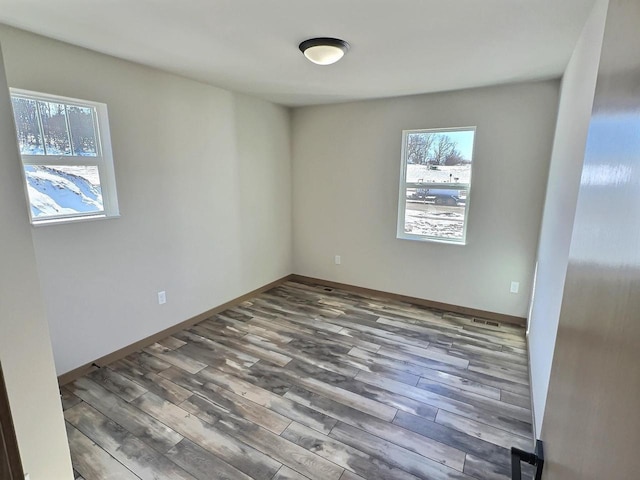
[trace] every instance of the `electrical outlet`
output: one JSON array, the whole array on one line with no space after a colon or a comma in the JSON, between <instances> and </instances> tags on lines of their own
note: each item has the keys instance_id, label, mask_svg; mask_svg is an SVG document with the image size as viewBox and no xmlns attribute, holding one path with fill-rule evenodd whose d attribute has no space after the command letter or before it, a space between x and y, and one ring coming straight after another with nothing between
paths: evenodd
<instances>
[{"instance_id":1,"label":"electrical outlet","mask_svg":"<svg viewBox=\"0 0 640 480\"><path fill-rule=\"evenodd\" d=\"M340 265L341 263L341 256L339 255L335 255L335 263L336 265Z\"/></svg>"},{"instance_id":2,"label":"electrical outlet","mask_svg":"<svg viewBox=\"0 0 640 480\"><path fill-rule=\"evenodd\" d=\"M165 304L167 300L166 297L166 292L164 291L159 291L158 294L158 304L163 305L161 304Z\"/></svg>"},{"instance_id":3,"label":"electrical outlet","mask_svg":"<svg viewBox=\"0 0 640 480\"><path fill-rule=\"evenodd\" d=\"M25 475L25 480L30 480L30 475L31 474L27 473Z\"/></svg>"},{"instance_id":4,"label":"electrical outlet","mask_svg":"<svg viewBox=\"0 0 640 480\"><path fill-rule=\"evenodd\" d=\"M510 289L510 293L517 294L519 291L519 282L513 281L511 283Z\"/></svg>"}]
</instances>

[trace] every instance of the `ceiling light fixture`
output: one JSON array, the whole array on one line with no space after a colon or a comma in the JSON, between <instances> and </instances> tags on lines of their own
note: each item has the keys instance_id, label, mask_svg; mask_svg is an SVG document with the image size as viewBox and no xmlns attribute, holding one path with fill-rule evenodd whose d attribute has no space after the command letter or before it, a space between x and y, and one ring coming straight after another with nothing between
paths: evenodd
<instances>
[{"instance_id":1,"label":"ceiling light fixture","mask_svg":"<svg viewBox=\"0 0 640 480\"><path fill-rule=\"evenodd\" d=\"M315 38L304 41L300 43L299 48L306 58L312 62L319 65L329 65L335 63L341 59L349 49L349 44L345 41L338 39L337 38Z\"/></svg>"}]
</instances>

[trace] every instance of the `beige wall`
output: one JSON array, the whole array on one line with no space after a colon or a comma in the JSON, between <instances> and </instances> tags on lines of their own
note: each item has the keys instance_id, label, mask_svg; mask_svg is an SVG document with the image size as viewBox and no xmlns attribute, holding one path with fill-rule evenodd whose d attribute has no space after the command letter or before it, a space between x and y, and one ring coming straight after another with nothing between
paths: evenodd
<instances>
[{"instance_id":1,"label":"beige wall","mask_svg":"<svg viewBox=\"0 0 640 480\"><path fill-rule=\"evenodd\" d=\"M640 164L640 58L633 46L640 44L640 1L610 0L607 15L596 90L587 143L569 255L569 259L542 432L546 452L545 478L549 480L633 480L639 478L637 453L640 442L640 416L638 412L640 393Z\"/></svg>"},{"instance_id":2,"label":"beige wall","mask_svg":"<svg viewBox=\"0 0 640 480\"><path fill-rule=\"evenodd\" d=\"M563 77L557 123L538 250L536 287L533 296L528 339L530 360L533 405L536 434L540 435L544 413L568 259L588 128L593 101L608 0L599 0L583 30Z\"/></svg>"},{"instance_id":3,"label":"beige wall","mask_svg":"<svg viewBox=\"0 0 640 480\"><path fill-rule=\"evenodd\" d=\"M40 279L43 288L57 370L61 374L272 281L291 272L291 175L289 111L282 107L6 27L0 27L0 39L3 43L9 86L103 102L108 104L121 218L32 229ZM157 305L157 291L166 290L167 305Z\"/></svg>"},{"instance_id":4,"label":"beige wall","mask_svg":"<svg viewBox=\"0 0 640 480\"><path fill-rule=\"evenodd\" d=\"M527 313L558 100L558 81L547 81L445 93L294 109L293 115L294 267L295 273L447 303L524 317ZM467 126L477 126L473 179L466 246L396 240L397 209L402 129ZM509 294L511 280L520 282L520 294ZM334 265L334 255L342 255L342 265Z\"/></svg>"},{"instance_id":5,"label":"beige wall","mask_svg":"<svg viewBox=\"0 0 640 480\"><path fill-rule=\"evenodd\" d=\"M23 465L25 472L31 475L32 480L72 479L72 471L60 400L56 381L49 335L36 268L36 263L28 219L28 215L10 104L1 54L0 55L0 226L0 272L0 360L4 374L14 423Z\"/></svg>"}]
</instances>

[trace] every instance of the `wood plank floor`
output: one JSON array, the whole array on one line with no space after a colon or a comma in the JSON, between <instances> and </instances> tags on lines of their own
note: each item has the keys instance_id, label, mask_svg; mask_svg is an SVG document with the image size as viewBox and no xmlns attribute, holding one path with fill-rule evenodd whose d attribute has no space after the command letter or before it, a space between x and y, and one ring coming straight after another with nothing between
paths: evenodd
<instances>
[{"instance_id":1,"label":"wood plank floor","mask_svg":"<svg viewBox=\"0 0 640 480\"><path fill-rule=\"evenodd\" d=\"M532 450L528 373L524 329L515 326L482 324L462 316L320 286L289 282L280 286L62 387L61 393L76 478L99 479L413 480L509 480L511 446Z\"/></svg>"}]
</instances>

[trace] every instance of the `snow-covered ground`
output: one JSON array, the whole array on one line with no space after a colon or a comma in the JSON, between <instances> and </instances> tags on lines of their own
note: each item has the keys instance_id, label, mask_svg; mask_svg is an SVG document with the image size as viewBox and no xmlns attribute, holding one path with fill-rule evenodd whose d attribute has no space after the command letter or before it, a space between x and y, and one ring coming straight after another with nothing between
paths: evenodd
<instances>
[{"instance_id":1,"label":"snow-covered ground","mask_svg":"<svg viewBox=\"0 0 640 480\"><path fill-rule=\"evenodd\" d=\"M432 237L439 237L457 239L461 239L463 235L464 217L464 207L432 207L425 210L412 209L410 204L407 203L405 217L405 233L417 235L424 235Z\"/></svg>"},{"instance_id":2,"label":"snow-covered ground","mask_svg":"<svg viewBox=\"0 0 640 480\"><path fill-rule=\"evenodd\" d=\"M98 213L103 211L103 203L97 167L83 167L65 166L55 167L24 165L30 204L33 218L44 218L51 216L80 213Z\"/></svg>"},{"instance_id":3,"label":"snow-covered ground","mask_svg":"<svg viewBox=\"0 0 640 480\"><path fill-rule=\"evenodd\" d=\"M438 207L424 201L416 202L408 200L406 204L405 221L405 232L411 234L456 239L461 239L463 235L465 206L460 204L455 207ZM471 176L471 165L441 166L431 167L424 165L407 164L406 183L443 183L469 184ZM411 195L417 189L407 189L407 197L412 199ZM463 200L467 197L463 191L460 195Z\"/></svg>"},{"instance_id":4,"label":"snow-covered ground","mask_svg":"<svg viewBox=\"0 0 640 480\"><path fill-rule=\"evenodd\" d=\"M406 183L459 183L466 184L470 183L471 171L471 165L441 166L436 166L437 170L429 169L429 165L423 165L409 164L407 167L407 174Z\"/></svg>"}]
</instances>

